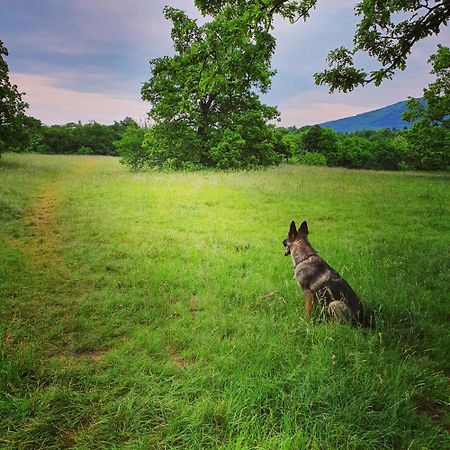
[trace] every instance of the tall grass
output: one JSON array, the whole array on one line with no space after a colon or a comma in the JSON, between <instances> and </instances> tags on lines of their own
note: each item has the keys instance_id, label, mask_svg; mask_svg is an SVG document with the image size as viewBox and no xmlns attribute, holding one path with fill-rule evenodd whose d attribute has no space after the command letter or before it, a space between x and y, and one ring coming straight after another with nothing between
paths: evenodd
<instances>
[{"instance_id":1,"label":"tall grass","mask_svg":"<svg viewBox=\"0 0 450 450\"><path fill-rule=\"evenodd\" d=\"M25 155L4 155L0 163L0 291L1 295L0 394L0 448L113 448L334 449L449 448L449 312L448 289L449 176L442 174L364 172L324 168L285 166L257 172L216 173L130 174L113 158ZM291 220L308 220L312 245L353 285L367 307L376 311L377 329L372 332L304 317L303 297L294 283L290 259L283 257L282 242Z\"/></svg>"}]
</instances>

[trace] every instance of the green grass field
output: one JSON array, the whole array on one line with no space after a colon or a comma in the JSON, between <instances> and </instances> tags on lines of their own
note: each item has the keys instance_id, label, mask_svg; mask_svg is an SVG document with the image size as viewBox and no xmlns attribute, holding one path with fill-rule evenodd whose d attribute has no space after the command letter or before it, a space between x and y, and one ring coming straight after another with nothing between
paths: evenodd
<instances>
[{"instance_id":1,"label":"green grass field","mask_svg":"<svg viewBox=\"0 0 450 450\"><path fill-rule=\"evenodd\" d=\"M150 173L132 174L114 158L4 154L0 162L0 323L0 448L157 449L446 449L450 448L449 379L450 372L449 291L450 175L440 174L371 172L297 166L284 166L256 172ZM355 287L365 305L376 312L377 330L368 331L304 316L303 296L293 281L292 265L281 244L291 220L308 220L311 244Z\"/></svg>"}]
</instances>

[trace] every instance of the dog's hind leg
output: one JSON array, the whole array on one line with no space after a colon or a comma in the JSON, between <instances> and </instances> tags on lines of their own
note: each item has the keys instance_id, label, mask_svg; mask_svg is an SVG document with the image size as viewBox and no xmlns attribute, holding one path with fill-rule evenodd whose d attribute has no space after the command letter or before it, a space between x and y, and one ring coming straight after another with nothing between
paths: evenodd
<instances>
[{"instance_id":1,"label":"dog's hind leg","mask_svg":"<svg viewBox=\"0 0 450 450\"><path fill-rule=\"evenodd\" d=\"M344 301L340 300L335 300L330 303L326 308L328 313L332 318L341 322L347 321L351 319L351 314L350 310Z\"/></svg>"},{"instance_id":2,"label":"dog's hind leg","mask_svg":"<svg viewBox=\"0 0 450 450\"><path fill-rule=\"evenodd\" d=\"M310 290L306 290L305 292L304 290L305 308L305 312L307 317L309 317L311 313L312 307L313 302L315 295L314 291Z\"/></svg>"}]
</instances>

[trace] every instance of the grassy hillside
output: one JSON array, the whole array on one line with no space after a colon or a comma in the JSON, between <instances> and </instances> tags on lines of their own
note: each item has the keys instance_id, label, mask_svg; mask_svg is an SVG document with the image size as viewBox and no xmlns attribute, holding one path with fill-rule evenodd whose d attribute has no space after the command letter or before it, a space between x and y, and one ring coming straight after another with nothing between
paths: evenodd
<instances>
[{"instance_id":1,"label":"grassy hillside","mask_svg":"<svg viewBox=\"0 0 450 450\"><path fill-rule=\"evenodd\" d=\"M332 121L321 124L321 126L331 128L336 131L341 132L353 132L363 130L376 130L382 128L396 129L399 130L411 126L411 123L407 122L402 119L402 114L407 108L405 100L379 109Z\"/></svg>"},{"instance_id":2,"label":"grassy hillside","mask_svg":"<svg viewBox=\"0 0 450 450\"><path fill-rule=\"evenodd\" d=\"M449 176L434 174L369 172L295 166L285 166L252 173L131 174L113 158L5 154L0 161L0 299L0 448L148 449L152 448L307 449L445 449L449 448L449 287ZM311 244L351 283L366 305L377 312L377 329L373 332L321 321L318 315L306 321L301 293L294 283L290 259L284 257L281 243L292 219L309 221Z\"/></svg>"}]
</instances>

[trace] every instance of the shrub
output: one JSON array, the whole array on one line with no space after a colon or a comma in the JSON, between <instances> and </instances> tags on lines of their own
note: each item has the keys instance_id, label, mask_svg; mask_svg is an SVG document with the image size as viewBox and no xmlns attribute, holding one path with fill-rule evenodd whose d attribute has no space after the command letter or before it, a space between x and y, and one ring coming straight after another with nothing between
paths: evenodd
<instances>
[{"instance_id":1,"label":"shrub","mask_svg":"<svg viewBox=\"0 0 450 450\"><path fill-rule=\"evenodd\" d=\"M320 153L316 152L307 152L309 151L302 153L299 158L299 160L300 164L312 166L325 166L327 165L327 161L326 156Z\"/></svg>"},{"instance_id":2,"label":"shrub","mask_svg":"<svg viewBox=\"0 0 450 450\"><path fill-rule=\"evenodd\" d=\"M328 155L336 152L338 144L338 135L330 128L323 128L318 125L314 125L300 137L300 151L318 153Z\"/></svg>"},{"instance_id":3,"label":"shrub","mask_svg":"<svg viewBox=\"0 0 450 450\"><path fill-rule=\"evenodd\" d=\"M77 154L78 153L80 155L92 155L94 152L92 148L84 146L81 146L78 150Z\"/></svg>"},{"instance_id":4,"label":"shrub","mask_svg":"<svg viewBox=\"0 0 450 450\"><path fill-rule=\"evenodd\" d=\"M229 130L225 130L219 143L211 149L211 156L215 166L220 169L241 168L244 163L242 156L243 156L246 143L239 132Z\"/></svg>"},{"instance_id":5,"label":"shrub","mask_svg":"<svg viewBox=\"0 0 450 450\"><path fill-rule=\"evenodd\" d=\"M133 170L139 168L141 159L141 154L145 153L142 147L143 142L146 130L146 128L140 128L134 123L125 128L121 135L120 139L114 142L115 147L119 156L121 156L121 162L130 165Z\"/></svg>"},{"instance_id":6,"label":"shrub","mask_svg":"<svg viewBox=\"0 0 450 450\"><path fill-rule=\"evenodd\" d=\"M410 158L414 163L415 168L422 170L448 170L450 166L450 128L443 125L437 126L424 122L416 122L410 129L406 131L406 138L410 147Z\"/></svg>"}]
</instances>

